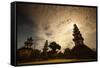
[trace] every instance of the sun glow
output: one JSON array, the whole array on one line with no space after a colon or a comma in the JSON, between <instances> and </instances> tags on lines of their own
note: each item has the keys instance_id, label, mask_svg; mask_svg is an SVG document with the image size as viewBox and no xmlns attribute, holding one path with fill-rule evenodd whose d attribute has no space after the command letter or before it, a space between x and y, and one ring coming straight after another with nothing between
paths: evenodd
<instances>
[{"instance_id":1,"label":"sun glow","mask_svg":"<svg viewBox=\"0 0 100 68\"><path fill-rule=\"evenodd\" d=\"M69 24L67 28L71 31L73 31L73 25L76 24L72 22L70 23Z\"/></svg>"}]
</instances>

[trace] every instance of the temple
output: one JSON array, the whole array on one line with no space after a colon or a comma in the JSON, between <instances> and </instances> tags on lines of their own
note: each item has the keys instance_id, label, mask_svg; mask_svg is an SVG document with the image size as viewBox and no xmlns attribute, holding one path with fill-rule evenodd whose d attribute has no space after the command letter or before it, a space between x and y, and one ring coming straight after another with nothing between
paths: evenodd
<instances>
[{"instance_id":1,"label":"temple","mask_svg":"<svg viewBox=\"0 0 100 68\"><path fill-rule=\"evenodd\" d=\"M76 46L85 44L83 42L84 40L76 24L74 24L73 34L74 38L73 40Z\"/></svg>"},{"instance_id":2,"label":"temple","mask_svg":"<svg viewBox=\"0 0 100 68\"><path fill-rule=\"evenodd\" d=\"M79 58L88 59L86 58L92 59L96 58L96 52L94 51L86 45L85 45L83 41L84 41L84 38L83 38L81 33L80 33L79 29L76 24L74 24L73 35L74 36L73 40L75 44L75 45L72 49L72 54L74 57L75 58Z\"/></svg>"}]
</instances>

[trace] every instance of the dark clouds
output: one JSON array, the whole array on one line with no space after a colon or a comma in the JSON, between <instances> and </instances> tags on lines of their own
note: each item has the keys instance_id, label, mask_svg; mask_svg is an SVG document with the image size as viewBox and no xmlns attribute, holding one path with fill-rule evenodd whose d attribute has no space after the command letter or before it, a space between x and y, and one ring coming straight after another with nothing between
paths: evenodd
<instances>
[{"instance_id":1,"label":"dark clouds","mask_svg":"<svg viewBox=\"0 0 100 68\"><path fill-rule=\"evenodd\" d=\"M34 38L36 37L36 32L37 32L38 28L37 24L35 23L34 19L31 19L31 16L25 15L25 14L20 14L20 13L17 15L17 30L18 32L17 33L19 33L17 34L18 35L18 42L20 43L18 45L20 45L20 46L18 46L18 49L19 47L23 46L25 41L26 41L27 37L29 37L32 36ZM34 27L34 28L33 27ZM38 39L38 38L37 39ZM39 38L40 39L40 38ZM35 40L36 40L36 39Z\"/></svg>"},{"instance_id":2,"label":"dark clouds","mask_svg":"<svg viewBox=\"0 0 100 68\"><path fill-rule=\"evenodd\" d=\"M50 32L46 33L46 34L48 37L53 35L51 34L53 33L48 33Z\"/></svg>"},{"instance_id":3,"label":"dark clouds","mask_svg":"<svg viewBox=\"0 0 100 68\"><path fill-rule=\"evenodd\" d=\"M51 27L47 25L46 25L44 28L44 30L47 30Z\"/></svg>"}]
</instances>

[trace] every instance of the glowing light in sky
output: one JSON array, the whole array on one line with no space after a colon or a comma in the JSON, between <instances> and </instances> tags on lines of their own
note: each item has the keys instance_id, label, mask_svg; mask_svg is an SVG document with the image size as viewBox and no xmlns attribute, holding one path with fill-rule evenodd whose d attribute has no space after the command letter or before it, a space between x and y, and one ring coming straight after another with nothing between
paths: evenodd
<instances>
[{"instance_id":1,"label":"glowing light in sky","mask_svg":"<svg viewBox=\"0 0 100 68\"><path fill-rule=\"evenodd\" d=\"M47 41L48 39L49 43L53 41L55 41L59 44L61 45L62 49L64 49L68 47L68 48L72 48L74 45L73 40L72 42L73 36L72 37L73 31L73 24L77 24L78 27L82 35L85 40L84 41L86 45L92 49L96 49L96 8L81 7L63 6L59 6L43 5L34 5L36 4L32 5L33 4L29 5L24 4L23 6L22 4L17 6L18 7L17 11L18 17L17 16L18 21L17 19L18 27L18 48L22 47L24 42L27 38L28 37L32 36L34 40L34 46L35 44L37 48L41 50L43 47L46 39Z\"/></svg>"}]
</instances>

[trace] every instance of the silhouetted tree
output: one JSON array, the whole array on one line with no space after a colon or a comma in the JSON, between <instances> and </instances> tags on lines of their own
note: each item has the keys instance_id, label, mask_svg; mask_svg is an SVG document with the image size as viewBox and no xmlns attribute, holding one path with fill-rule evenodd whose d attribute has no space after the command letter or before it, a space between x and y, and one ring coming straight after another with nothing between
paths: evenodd
<instances>
[{"instance_id":1,"label":"silhouetted tree","mask_svg":"<svg viewBox=\"0 0 100 68\"><path fill-rule=\"evenodd\" d=\"M55 42L51 42L49 46L53 51L56 51L57 49L60 50L61 48L61 46Z\"/></svg>"},{"instance_id":2,"label":"silhouetted tree","mask_svg":"<svg viewBox=\"0 0 100 68\"><path fill-rule=\"evenodd\" d=\"M61 48L61 46L55 42L51 42L49 46L52 50L48 52L48 57L51 58L57 58L58 57L57 50L57 49L60 50Z\"/></svg>"},{"instance_id":3,"label":"silhouetted tree","mask_svg":"<svg viewBox=\"0 0 100 68\"><path fill-rule=\"evenodd\" d=\"M31 48L32 44L33 46L33 41L32 37L27 38L27 41L24 42L25 46L25 48Z\"/></svg>"}]
</instances>

